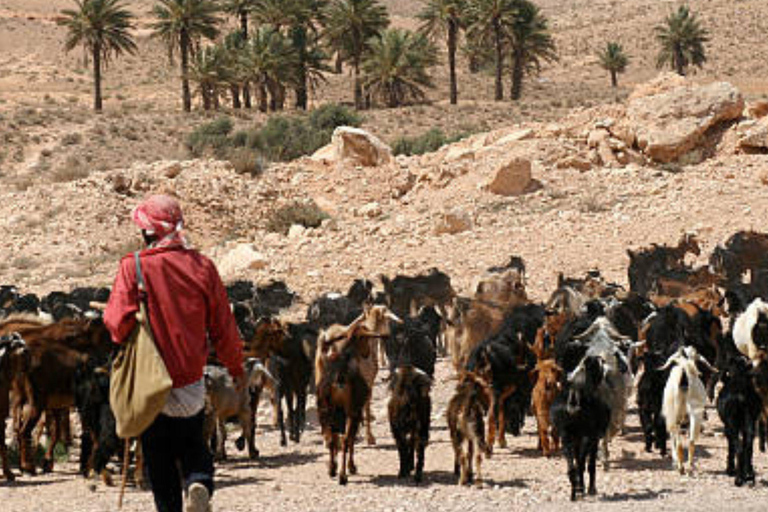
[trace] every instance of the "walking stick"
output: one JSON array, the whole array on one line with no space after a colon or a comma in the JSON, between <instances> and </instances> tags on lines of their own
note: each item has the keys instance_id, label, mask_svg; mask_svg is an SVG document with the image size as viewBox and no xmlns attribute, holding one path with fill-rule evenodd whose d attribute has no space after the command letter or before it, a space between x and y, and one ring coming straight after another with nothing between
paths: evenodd
<instances>
[{"instance_id":1,"label":"walking stick","mask_svg":"<svg viewBox=\"0 0 768 512\"><path fill-rule=\"evenodd\" d=\"M122 478L121 487L118 500L118 510L121 510L123 505L123 500L126 488L127 481L128 475L128 467L130 463L130 437L125 440L124 456L122 472Z\"/></svg>"}]
</instances>

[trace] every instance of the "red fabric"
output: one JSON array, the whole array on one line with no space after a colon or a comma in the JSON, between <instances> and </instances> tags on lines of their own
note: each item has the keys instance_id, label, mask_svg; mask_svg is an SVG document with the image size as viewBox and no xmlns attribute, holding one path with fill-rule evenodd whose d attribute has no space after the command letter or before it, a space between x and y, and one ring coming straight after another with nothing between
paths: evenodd
<instances>
[{"instance_id":1,"label":"red fabric","mask_svg":"<svg viewBox=\"0 0 768 512\"><path fill-rule=\"evenodd\" d=\"M141 229L155 236L157 240L152 247L179 245L187 245L182 233L184 221L180 205L176 199L166 195L153 195L134 208L131 214L132 221Z\"/></svg>"},{"instance_id":2,"label":"red fabric","mask_svg":"<svg viewBox=\"0 0 768 512\"><path fill-rule=\"evenodd\" d=\"M242 351L243 347L222 281L213 263L199 252L179 247L150 248L141 252L141 265L147 288L148 313L155 340L173 381L174 388L184 387L201 379L209 351L208 342L212 344L220 361L225 365L234 378L243 374ZM122 259L104 316L105 323L115 343L120 343L128 337L135 325L135 314L138 310L138 294L134 259L132 254Z\"/></svg>"}]
</instances>

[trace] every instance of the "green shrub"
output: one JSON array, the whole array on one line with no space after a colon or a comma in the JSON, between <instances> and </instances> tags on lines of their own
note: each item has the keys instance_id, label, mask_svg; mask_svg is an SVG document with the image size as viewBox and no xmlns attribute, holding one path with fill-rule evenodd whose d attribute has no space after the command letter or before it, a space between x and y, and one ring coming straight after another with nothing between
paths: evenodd
<instances>
[{"instance_id":1,"label":"green shrub","mask_svg":"<svg viewBox=\"0 0 768 512\"><path fill-rule=\"evenodd\" d=\"M233 132L233 121L227 117L222 117L198 127L186 137L185 144L191 155L196 157L211 154L218 158L243 160L236 153L236 149L246 148L272 161L288 161L311 154L330 142L333 131L337 126L360 126L361 118L347 107L335 104L327 104L313 111L309 116L301 115L282 115L270 117L263 126Z\"/></svg>"},{"instance_id":2,"label":"green shrub","mask_svg":"<svg viewBox=\"0 0 768 512\"><path fill-rule=\"evenodd\" d=\"M330 134L322 131L315 130L307 123L305 118L292 116L276 116L270 118L260 131L257 143L259 147L271 160L282 161L288 161L313 153L330 141Z\"/></svg>"},{"instance_id":3,"label":"green shrub","mask_svg":"<svg viewBox=\"0 0 768 512\"><path fill-rule=\"evenodd\" d=\"M350 126L359 127L362 122L362 118L355 112L343 105L335 104L325 104L311 112L309 119L311 125L314 129L328 131L332 133L334 129L340 126Z\"/></svg>"},{"instance_id":4,"label":"green shrub","mask_svg":"<svg viewBox=\"0 0 768 512\"><path fill-rule=\"evenodd\" d=\"M392 148L395 155L403 154L408 156L415 155L419 155L435 151L444 145L456 142L467 136L464 134L459 134L449 137L441 130L437 128L434 128L419 136L411 137L401 137L395 140Z\"/></svg>"},{"instance_id":5,"label":"green shrub","mask_svg":"<svg viewBox=\"0 0 768 512\"><path fill-rule=\"evenodd\" d=\"M300 202L296 201L286 205L274 211L269 220L267 226L268 231L287 234L292 225L298 224L308 228L310 227L315 228L320 226L323 220L329 218L328 214L319 208L315 202L310 200L309 202Z\"/></svg>"},{"instance_id":6,"label":"green shrub","mask_svg":"<svg viewBox=\"0 0 768 512\"><path fill-rule=\"evenodd\" d=\"M208 149L212 149L215 156L223 158L226 154L226 148L231 145L228 135L233 131L233 125L232 120L227 117L223 116L211 122L199 126L187 136L185 143L187 148L193 156L198 157L202 156Z\"/></svg>"}]
</instances>

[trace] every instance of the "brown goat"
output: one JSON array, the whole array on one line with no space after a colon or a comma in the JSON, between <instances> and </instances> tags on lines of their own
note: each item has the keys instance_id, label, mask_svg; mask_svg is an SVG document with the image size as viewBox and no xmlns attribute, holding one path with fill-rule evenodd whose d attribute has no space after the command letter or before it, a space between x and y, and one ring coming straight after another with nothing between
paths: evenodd
<instances>
[{"instance_id":1,"label":"brown goat","mask_svg":"<svg viewBox=\"0 0 768 512\"><path fill-rule=\"evenodd\" d=\"M53 449L62 436L61 420L74 404L74 378L78 365L92 357L105 362L112 347L107 332L102 323L85 320L63 320L53 324L22 329L21 334L26 342L30 358L29 370L23 375L17 375L14 381L14 416L20 420L17 433L20 450L22 470L34 474L35 468L32 458L32 433L44 411L53 418L59 418L57 427L51 429L51 437L44 461L43 471L51 471L53 467Z\"/></svg>"},{"instance_id":2,"label":"brown goat","mask_svg":"<svg viewBox=\"0 0 768 512\"><path fill-rule=\"evenodd\" d=\"M480 280L475 287L475 299L480 301L489 302L503 307L510 308L528 303L528 299L525 288L524 275L516 269L510 269L501 274L496 274L488 276Z\"/></svg>"},{"instance_id":3,"label":"brown goat","mask_svg":"<svg viewBox=\"0 0 768 512\"><path fill-rule=\"evenodd\" d=\"M506 308L490 302L460 298L455 303L446 333L450 352L455 369L460 372L464 368L473 349L485 339L498 332L503 324Z\"/></svg>"},{"instance_id":4,"label":"brown goat","mask_svg":"<svg viewBox=\"0 0 768 512\"><path fill-rule=\"evenodd\" d=\"M482 474L481 467L483 455L490 458L492 454L492 446L487 443L484 434L484 417L490 407L492 399L492 391L489 384L483 379L470 372L465 372L461 376L455 393L449 403L447 411L447 420L454 452L454 474L459 478L459 485L467 485L473 482L473 458L477 474L474 483L478 486L482 486ZM463 448L466 443L466 454Z\"/></svg>"},{"instance_id":5,"label":"brown goat","mask_svg":"<svg viewBox=\"0 0 768 512\"><path fill-rule=\"evenodd\" d=\"M20 336L16 334L9 336L0 337L0 460L5 478L9 481L13 481L15 477L11 471L7 455L7 450L5 438L5 424L10 408L10 390L14 377L25 373L29 363L27 348Z\"/></svg>"},{"instance_id":6,"label":"brown goat","mask_svg":"<svg viewBox=\"0 0 768 512\"><path fill-rule=\"evenodd\" d=\"M550 456L559 449L559 437L550 421L549 413L550 408L561 388L561 380L564 372L553 359L538 360L537 366L531 371L531 381L535 384L532 393L532 408L537 421L539 441L539 446L545 456Z\"/></svg>"},{"instance_id":7,"label":"brown goat","mask_svg":"<svg viewBox=\"0 0 768 512\"><path fill-rule=\"evenodd\" d=\"M366 335L365 328L356 324L349 336L331 352L327 353L317 375L317 399L318 417L325 442L329 450L329 475L333 478L337 473L337 455L341 448L342 452L341 469L338 473L340 485L347 485L347 468L352 475L358 473L354 458L354 445L358 430L363 417L363 411L370 399L371 390L361 370L363 361L370 360L372 353L370 340Z\"/></svg>"},{"instance_id":8,"label":"brown goat","mask_svg":"<svg viewBox=\"0 0 768 512\"><path fill-rule=\"evenodd\" d=\"M328 361L344 351L346 346L351 343L368 344L364 356L359 354L357 358L360 369L369 389L369 395L366 401L365 409L366 439L368 445L374 445L376 441L372 431L373 416L371 410L372 391L378 371L378 360L379 340L390 335L389 321L402 322L399 318L392 313L386 306L380 305L372 306L366 305L363 314L347 326L333 325L319 333L315 364L315 373L316 385L319 385L324 373L324 368Z\"/></svg>"}]
</instances>

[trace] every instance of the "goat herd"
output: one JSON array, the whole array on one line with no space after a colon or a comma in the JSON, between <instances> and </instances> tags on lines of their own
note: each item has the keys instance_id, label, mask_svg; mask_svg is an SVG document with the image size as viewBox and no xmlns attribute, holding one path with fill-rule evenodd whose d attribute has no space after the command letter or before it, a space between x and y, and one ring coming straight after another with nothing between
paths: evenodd
<instances>
[{"instance_id":1,"label":"goat herd","mask_svg":"<svg viewBox=\"0 0 768 512\"><path fill-rule=\"evenodd\" d=\"M205 375L207 389L206 432L218 460L225 459L226 423L236 418L243 432L235 444L256 459L255 422L262 391L269 388L282 446L290 439L298 443L304 430L307 394L314 391L320 428L329 452L328 473L344 484L356 473L355 442L362 425L368 445L376 443L371 428L371 400L378 369L388 367L388 417L400 460L399 477L421 481L432 413L431 394L437 356L449 356L456 371L456 388L445 413L455 456L454 470L460 484L481 483L481 463L497 446L506 447L505 434L518 435L529 412L537 419L539 449L546 457L562 451L567 460L572 500L596 492L595 473L598 451L607 467L611 440L622 433L630 396L634 390L647 452L665 454L671 438L673 466L682 473L693 471L695 447L709 401L716 403L728 443L727 473L740 485L756 482L751 456L756 432L764 451L768 398L768 303L768 234L740 231L714 250L708 265L694 269L685 263L686 254L701 255L695 235L685 235L675 247L655 245L629 254L629 290L605 281L596 269L579 278L558 277L558 285L546 303L532 303L526 293L524 261L516 256L503 266L490 268L477 282L473 298L457 296L447 275L435 269L418 276L380 277L384 289L375 293L372 281L356 279L346 294L326 293L310 303L304 323L289 323L278 316L298 299L282 281L259 287L243 280L228 285L228 295L245 345L247 388L239 393L212 353ZM5 420L11 416L22 472L36 473L35 445L45 431L48 441L41 468L52 471L56 442L71 443L70 409L77 408L82 432L80 466L83 475L97 473L109 484L108 461L125 449L118 440L108 402L109 364L113 349L96 305L108 299L109 289L80 288L69 293L55 292L40 298L5 285L0 290L0 453L6 479L14 479L5 444Z\"/></svg>"}]
</instances>

